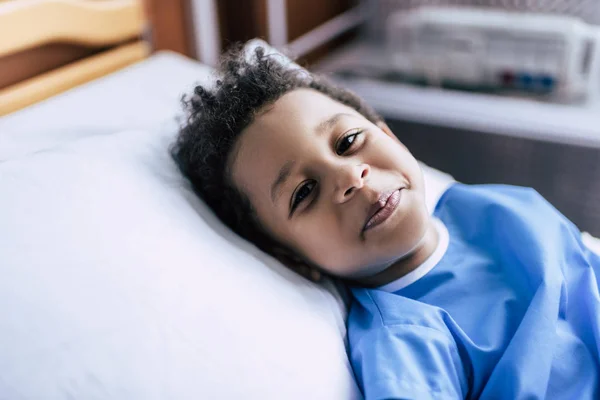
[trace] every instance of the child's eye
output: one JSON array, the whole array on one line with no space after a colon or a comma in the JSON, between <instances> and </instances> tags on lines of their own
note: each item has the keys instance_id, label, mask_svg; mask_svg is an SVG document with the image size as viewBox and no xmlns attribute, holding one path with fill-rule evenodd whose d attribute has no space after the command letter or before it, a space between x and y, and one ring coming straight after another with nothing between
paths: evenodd
<instances>
[{"instance_id":1,"label":"child's eye","mask_svg":"<svg viewBox=\"0 0 600 400\"><path fill-rule=\"evenodd\" d=\"M290 210L290 215L293 213L300 203L306 199L313 191L316 184L316 181L306 181L299 186L292 196L292 200Z\"/></svg>"},{"instance_id":2,"label":"child's eye","mask_svg":"<svg viewBox=\"0 0 600 400\"><path fill-rule=\"evenodd\" d=\"M336 145L335 151L337 155L342 155L346 153L349 149L353 147L358 140L363 131L360 130L346 135L339 140Z\"/></svg>"}]
</instances>

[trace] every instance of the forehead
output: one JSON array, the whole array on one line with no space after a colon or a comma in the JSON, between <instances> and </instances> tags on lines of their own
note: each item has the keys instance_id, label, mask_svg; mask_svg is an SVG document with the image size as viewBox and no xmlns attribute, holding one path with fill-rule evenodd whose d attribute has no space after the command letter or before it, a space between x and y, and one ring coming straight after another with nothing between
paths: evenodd
<instances>
[{"instance_id":1,"label":"forehead","mask_svg":"<svg viewBox=\"0 0 600 400\"><path fill-rule=\"evenodd\" d=\"M253 122L244 131L239 139L231 162L233 183L246 192L263 183L264 178L273 179L272 175L293 157L308 149L309 145L318 139L315 131L320 124L336 114L343 113L360 117L360 114L350 107L344 105L317 91L310 89L297 89L286 94L280 98L264 112L258 115ZM247 184L252 181L252 185Z\"/></svg>"},{"instance_id":2,"label":"forehead","mask_svg":"<svg viewBox=\"0 0 600 400\"><path fill-rule=\"evenodd\" d=\"M243 135L254 130L267 127L275 128L284 127L315 128L316 125L334 114L343 112L355 115L360 115L353 109L337 101L322 93L312 89L306 89L302 88L291 91L280 98L264 112L256 117L255 121L247 128Z\"/></svg>"}]
</instances>

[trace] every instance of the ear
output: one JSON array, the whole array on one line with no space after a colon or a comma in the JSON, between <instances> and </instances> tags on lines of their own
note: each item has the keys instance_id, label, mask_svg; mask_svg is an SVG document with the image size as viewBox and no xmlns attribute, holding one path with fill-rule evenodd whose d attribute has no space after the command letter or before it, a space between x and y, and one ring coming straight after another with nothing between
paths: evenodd
<instances>
[{"instance_id":1,"label":"ear","mask_svg":"<svg viewBox=\"0 0 600 400\"><path fill-rule=\"evenodd\" d=\"M320 282L322 279L322 273L299 257L291 253L289 250L278 247L272 251L273 256L279 261L293 271L297 273L307 279L313 282Z\"/></svg>"}]
</instances>

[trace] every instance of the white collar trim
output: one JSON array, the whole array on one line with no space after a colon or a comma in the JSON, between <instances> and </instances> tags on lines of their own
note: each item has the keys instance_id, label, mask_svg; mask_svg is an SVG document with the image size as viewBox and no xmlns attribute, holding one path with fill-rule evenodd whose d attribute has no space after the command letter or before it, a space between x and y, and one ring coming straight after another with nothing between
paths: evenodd
<instances>
[{"instance_id":1,"label":"white collar trim","mask_svg":"<svg viewBox=\"0 0 600 400\"><path fill-rule=\"evenodd\" d=\"M433 222L438 234L438 245L432 254L420 265L415 269L409 273L387 284L378 287L377 289L389 292L395 292L408 286L420 279L435 267L439 262L447 251L449 244L449 234L447 229L443 222L436 218L433 218Z\"/></svg>"}]
</instances>

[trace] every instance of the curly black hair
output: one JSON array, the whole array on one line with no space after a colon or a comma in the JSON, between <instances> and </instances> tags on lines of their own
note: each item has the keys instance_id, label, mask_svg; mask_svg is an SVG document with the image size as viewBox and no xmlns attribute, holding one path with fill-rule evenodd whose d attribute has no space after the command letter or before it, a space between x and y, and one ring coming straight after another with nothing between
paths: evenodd
<instances>
[{"instance_id":1,"label":"curly black hair","mask_svg":"<svg viewBox=\"0 0 600 400\"><path fill-rule=\"evenodd\" d=\"M196 86L192 95L182 99L188 117L170 151L181 171L189 180L194 190L225 224L238 234L267 252L272 252L275 246L282 247L262 227L247 197L233 185L231 178L231 155L236 142L246 127L252 123L255 116L286 93L299 88L308 88L316 90L343 104L348 105L374 123L381 121L379 115L355 94L338 87L321 77L310 74L305 70L287 66L282 55L266 54L264 48L258 47L248 57L242 45L236 45L222 57L215 86Z\"/></svg>"}]
</instances>

